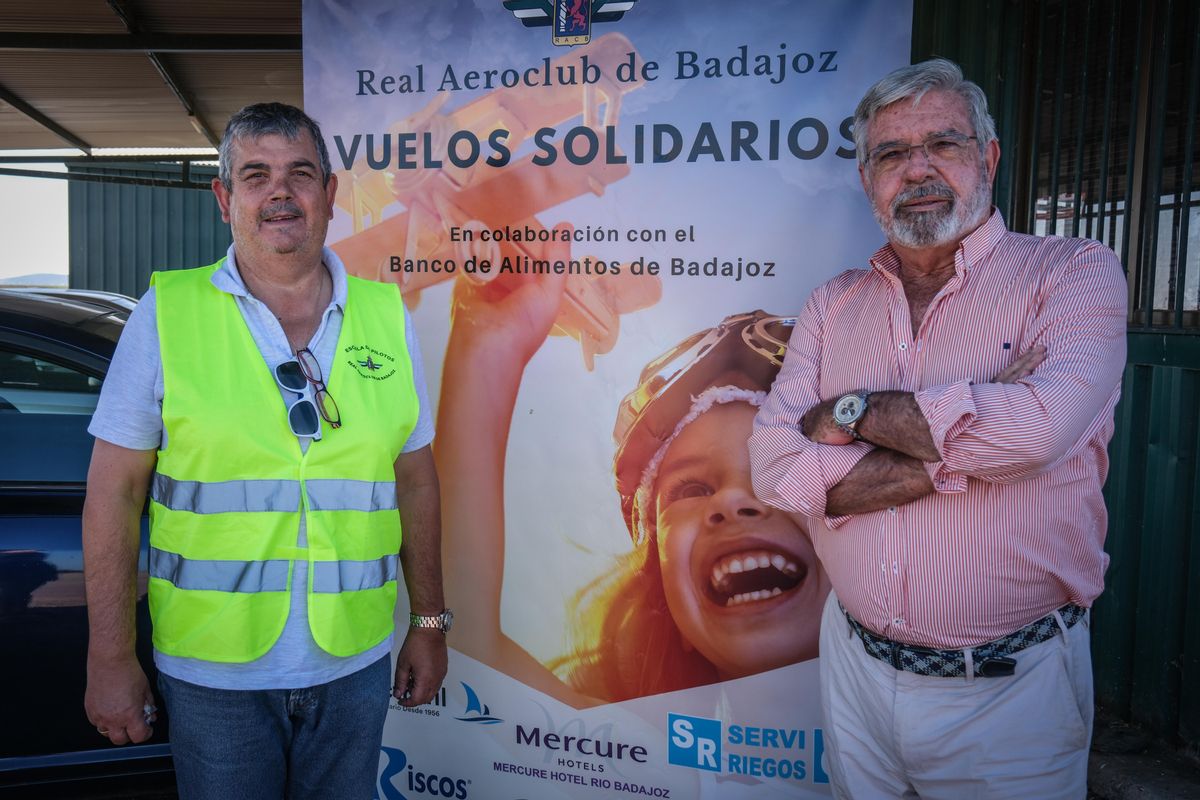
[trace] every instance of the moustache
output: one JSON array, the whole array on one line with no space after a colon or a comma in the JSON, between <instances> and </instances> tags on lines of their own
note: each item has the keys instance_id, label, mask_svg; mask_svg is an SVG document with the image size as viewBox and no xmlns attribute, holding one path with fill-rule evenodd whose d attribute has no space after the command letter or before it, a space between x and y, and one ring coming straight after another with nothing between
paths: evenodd
<instances>
[{"instance_id":1,"label":"moustache","mask_svg":"<svg viewBox=\"0 0 1200 800\"><path fill-rule=\"evenodd\" d=\"M936 197L949 200L953 205L957 200L957 195L944 183L933 183L912 188L904 191L897 195L892 204L892 211L897 212L904 203L926 197Z\"/></svg>"},{"instance_id":2,"label":"moustache","mask_svg":"<svg viewBox=\"0 0 1200 800\"><path fill-rule=\"evenodd\" d=\"M265 220L271 217L285 214L293 216L302 217L303 213L301 209L293 203L287 202L275 204L264 209L260 213L260 220Z\"/></svg>"}]
</instances>

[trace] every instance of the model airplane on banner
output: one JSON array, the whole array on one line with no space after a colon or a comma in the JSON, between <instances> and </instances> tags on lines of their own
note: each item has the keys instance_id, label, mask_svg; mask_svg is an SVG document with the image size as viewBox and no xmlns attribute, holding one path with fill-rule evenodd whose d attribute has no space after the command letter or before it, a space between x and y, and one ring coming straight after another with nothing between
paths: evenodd
<instances>
[{"instance_id":1,"label":"model airplane on banner","mask_svg":"<svg viewBox=\"0 0 1200 800\"><path fill-rule=\"evenodd\" d=\"M499 169L480 161L464 167L447 160L434 168L374 169L361 157L350 170L338 173L343 187L337 203L352 216L354 234L332 245L352 274L398 284L411 308L425 288L459 276L482 283L498 274L471 273L461 267L470 259L521 265L545 257L546 228L534 215L583 194L602 195L606 186L630 174L629 164L596 160L580 167L561 159L548 166L538 166L530 153ZM501 128L511 133L513 149L540 128L580 117L583 126L599 131L618 124L622 95L643 85L612 80L618 64L635 48L622 34L611 33L570 54L573 62L583 54L600 66L597 84L499 88L449 112L445 110L450 94L441 92L424 108L391 126L392 133L410 132L442 153L454 131L471 131L479 141L487 141L489 132ZM661 282L656 276L633 276L625 269L619 274L570 274L555 332L579 340L589 370L595 355L609 352L617 341L620 316L654 304L661 298ZM478 233L513 229L530 230L530 237L480 237ZM443 267L409 271L396 266L418 261ZM385 210L397 203L405 210L386 216ZM555 69L569 58L564 56L549 65Z\"/></svg>"}]
</instances>

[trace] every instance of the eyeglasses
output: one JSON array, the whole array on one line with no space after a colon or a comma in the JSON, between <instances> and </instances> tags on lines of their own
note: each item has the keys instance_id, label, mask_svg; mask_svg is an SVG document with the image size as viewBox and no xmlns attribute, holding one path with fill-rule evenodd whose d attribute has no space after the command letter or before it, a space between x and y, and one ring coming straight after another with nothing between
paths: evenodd
<instances>
[{"instance_id":1,"label":"eyeglasses","mask_svg":"<svg viewBox=\"0 0 1200 800\"><path fill-rule=\"evenodd\" d=\"M335 429L341 426L340 414L336 403L328 391L317 359L307 347L296 352L297 358L277 365L274 370L275 379L282 388L302 395L309 384L313 385L315 402L304 396L288 407L288 423L294 435L319 438L321 417Z\"/></svg>"},{"instance_id":2,"label":"eyeglasses","mask_svg":"<svg viewBox=\"0 0 1200 800\"><path fill-rule=\"evenodd\" d=\"M908 163L914 150L922 151L927 162L936 167L962 164L968 159L971 149L968 143L972 141L979 141L977 137L954 133L945 133L931 136L919 143L910 145L896 144L886 144L877 148L868 155L867 161L872 170L880 174L886 174L902 168Z\"/></svg>"}]
</instances>

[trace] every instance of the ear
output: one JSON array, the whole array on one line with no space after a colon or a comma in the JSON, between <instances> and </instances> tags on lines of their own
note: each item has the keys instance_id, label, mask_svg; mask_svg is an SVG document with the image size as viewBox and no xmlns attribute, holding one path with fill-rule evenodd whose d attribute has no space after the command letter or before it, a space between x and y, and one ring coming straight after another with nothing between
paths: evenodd
<instances>
[{"instance_id":1,"label":"ear","mask_svg":"<svg viewBox=\"0 0 1200 800\"><path fill-rule=\"evenodd\" d=\"M984 156L990 183L994 183L1000 157L1000 148L997 140L993 140L987 146Z\"/></svg>"},{"instance_id":2,"label":"ear","mask_svg":"<svg viewBox=\"0 0 1200 800\"><path fill-rule=\"evenodd\" d=\"M871 196L870 182L868 178L863 164L859 163L858 166L858 172L860 177L860 181L863 189L869 200Z\"/></svg>"},{"instance_id":3,"label":"ear","mask_svg":"<svg viewBox=\"0 0 1200 800\"><path fill-rule=\"evenodd\" d=\"M336 192L338 185L337 174L331 174L326 186L327 204L327 214L329 219L332 219L334 214L334 207Z\"/></svg>"},{"instance_id":4,"label":"ear","mask_svg":"<svg viewBox=\"0 0 1200 800\"><path fill-rule=\"evenodd\" d=\"M211 186L221 212L222 221L228 224L231 222L230 213L230 192L225 187L220 178L212 178Z\"/></svg>"}]
</instances>

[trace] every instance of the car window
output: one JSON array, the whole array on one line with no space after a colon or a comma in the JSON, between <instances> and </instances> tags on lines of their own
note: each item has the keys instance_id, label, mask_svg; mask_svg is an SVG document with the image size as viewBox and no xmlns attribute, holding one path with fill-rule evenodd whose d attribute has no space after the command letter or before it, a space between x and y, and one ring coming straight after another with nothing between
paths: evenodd
<instances>
[{"instance_id":1,"label":"car window","mask_svg":"<svg viewBox=\"0 0 1200 800\"><path fill-rule=\"evenodd\" d=\"M102 381L77 369L41 357L18 352L0 349L0 413L90 415L94 412L99 396Z\"/></svg>"}]
</instances>

